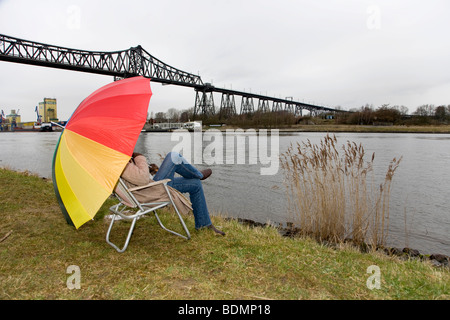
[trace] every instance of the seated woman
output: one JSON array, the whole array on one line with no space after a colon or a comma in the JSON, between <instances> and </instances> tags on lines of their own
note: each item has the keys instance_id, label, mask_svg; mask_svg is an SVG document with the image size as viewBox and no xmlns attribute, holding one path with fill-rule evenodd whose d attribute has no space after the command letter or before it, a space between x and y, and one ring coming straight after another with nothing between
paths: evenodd
<instances>
[{"instance_id":1,"label":"seated woman","mask_svg":"<svg viewBox=\"0 0 450 320\"><path fill-rule=\"evenodd\" d=\"M180 192L189 194L192 205L180 194L172 190L171 195L180 213L185 214L192 209L194 216L196 229L200 229L206 227L221 235L225 235L225 233L215 228L212 224L206 202L201 181L209 177L212 173L211 169L208 169L200 171L189 163L182 155L176 152L170 152L165 158L153 178L154 181L169 179L168 186ZM134 153L132 158L125 168L121 176L129 188L133 187L145 185L152 182L152 177L149 172L149 166L146 159L142 154ZM162 185L160 191L154 187L142 189L132 192L138 201L143 202L161 201L165 192ZM175 173L179 173L180 177L175 177Z\"/></svg>"}]
</instances>

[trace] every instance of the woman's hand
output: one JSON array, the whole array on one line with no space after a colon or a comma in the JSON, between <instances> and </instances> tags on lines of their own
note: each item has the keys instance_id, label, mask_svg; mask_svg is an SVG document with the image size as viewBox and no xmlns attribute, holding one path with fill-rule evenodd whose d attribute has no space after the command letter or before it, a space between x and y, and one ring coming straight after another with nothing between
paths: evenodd
<instances>
[{"instance_id":1,"label":"woman's hand","mask_svg":"<svg viewBox=\"0 0 450 320\"><path fill-rule=\"evenodd\" d=\"M155 164L150 164L149 166L149 170L150 174L155 175L159 169L159 167Z\"/></svg>"}]
</instances>

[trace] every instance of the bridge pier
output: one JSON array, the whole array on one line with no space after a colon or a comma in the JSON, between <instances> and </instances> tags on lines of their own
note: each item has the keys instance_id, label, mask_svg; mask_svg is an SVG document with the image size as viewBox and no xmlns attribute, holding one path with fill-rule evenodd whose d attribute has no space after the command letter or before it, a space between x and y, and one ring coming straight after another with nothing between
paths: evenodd
<instances>
[{"instance_id":1,"label":"bridge pier","mask_svg":"<svg viewBox=\"0 0 450 320\"><path fill-rule=\"evenodd\" d=\"M272 110L272 112L283 111L282 107L282 103L278 101L273 101Z\"/></svg>"},{"instance_id":2,"label":"bridge pier","mask_svg":"<svg viewBox=\"0 0 450 320\"><path fill-rule=\"evenodd\" d=\"M284 110L289 113L294 113L294 103L289 102L285 102L285 108ZM286 97L286 100L289 101L293 101L293 97Z\"/></svg>"},{"instance_id":3,"label":"bridge pier","mask_svg":"<svg viewBox=\"0 0 450 320\"><path fill-rule=\"evenodd\" d=\"M296 104L295 109L294 115L297 116L302 116L302 112L303 108L302 109L301 105L297 105Z\"/></svg>"},{"instance_id":4,"label":"bridge pier","mask_svg":"<svg viewBox=\"0 0 450 320\"><path fill-rule=\"evenodd\" d=\"M285 111L289 112L290 113L294 113L294 104L290 103L286 103L285 106Z\"/></svg>"},{"instance_id":5,"label":"bridge pier","mask_svg":"<svg viewBox=\"0 0 450 320\"><path fill-rule=\"evenodd\" d=\"M219 114L219 119L225 118L225 119L230 117L236 115L236 109L234 95L229 93L222 93L221 104Z\"/></svg>"},{"instance_id":6,"label":"bridge pier","mask_svg":"<svg viewBox=\"0 0 450 320\"><path fill-rule=\"evenodd\" d=\"M304 108L310 112L310 116L313 117L317 116L319 114L319 110L314 108Z\"/></svg>"},{"instance_id":7,"label":"bridge pier","mask_svg":"<svg viewBox=\"0 0 450 320\"><path fill-rule=\"evenodd\" d=\"M270 112L269 101L270 100L264 99L259 99L258 106L258 111L261 112Z\"/></svg>"},{"instance_id":8,"label":"bridge pier","mask_svg":"<svg viewBox=\"0 0 450 320\"><path fill-rule=\"evenodd\" d=\"M203 118L206 118L215 114L215 109L214 105L213 92L211 91L202 91L196 90L196 97L194 109L194 118L195 120L196 116L201 114Z\"/></svg>"},{"instance_id":9,"label":"bridge pier","mask_svg":"<svg viewBox=\"0 0 450 320\"><path fill-rule=\"evenodd\" d=\"M243 113L250 114L254 113L254 109L253 100L251 97L246 96L242 96L240 114L245 114Z\"/></svg>"}]
</instances>

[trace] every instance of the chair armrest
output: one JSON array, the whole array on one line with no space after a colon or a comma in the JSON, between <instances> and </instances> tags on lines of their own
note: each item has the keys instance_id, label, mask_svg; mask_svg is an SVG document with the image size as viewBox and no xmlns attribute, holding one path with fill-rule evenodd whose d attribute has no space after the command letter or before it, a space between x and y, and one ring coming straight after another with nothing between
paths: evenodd
<instances>
[{"instance_id":1,"label":"chair armrest","mask_svg":"<svg viewBox=\"0 0 450 320\"><path fill-rule=\"evenodd\" d=\"M129 191L131 192L147 188L158 185L162 184L166 184L170 181L172 181L169 179L162 179L164 180L155 181L150 183L146 185L134 187L135 188L130 188Z\"/></svg>"}]
</instances>

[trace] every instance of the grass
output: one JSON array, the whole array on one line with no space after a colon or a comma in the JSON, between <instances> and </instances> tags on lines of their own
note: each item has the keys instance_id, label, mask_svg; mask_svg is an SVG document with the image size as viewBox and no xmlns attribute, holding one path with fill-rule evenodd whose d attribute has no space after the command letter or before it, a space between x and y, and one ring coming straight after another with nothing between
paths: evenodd
<instances>
[{"instance_id":1,"label":"grass","mask_svg":"<svg viewBox=\"0 0 450 320\"><path fill-rule=\"evenodd\" d=\"M436 269L426 262L414 260L403 261L380 253L364 254L346 245L336 249L321 245L309 238L295 239L281 237L275 228L251 228L232 220L214 217L212 221L227 233L226 237L217 236L209 230L195 231L192 214L186 218L187 227L192 231L192 239L187 241L164 232L151 217L139 220L129 247L125 253L119 254L104 241L107 223L103 217L114 200L108 199L94 220L87 223L77 230L67 225L56 202L51 182L29 174L0 169L0 299L213 299L385 299L450 299L450 272L446 269ZM381 288L370 290L366 285L368 278L367 268L372 265L379 266L381 274ZM80 267L80 289L69 290L66 283L72 275L66 271L71 264ZM125 236L126 222L120 222L115 240ZM168 211L164 216L168 225L177 221Z\"/></svg>"}]
</instances>

